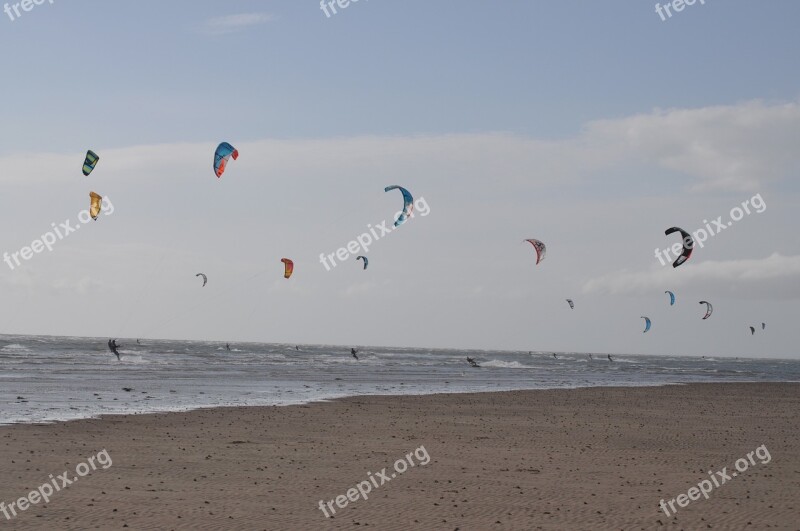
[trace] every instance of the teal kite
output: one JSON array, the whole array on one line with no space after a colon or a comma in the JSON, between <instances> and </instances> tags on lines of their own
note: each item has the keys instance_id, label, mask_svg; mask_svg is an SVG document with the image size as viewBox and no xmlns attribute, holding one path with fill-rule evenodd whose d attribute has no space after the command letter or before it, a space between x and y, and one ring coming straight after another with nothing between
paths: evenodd
<instances>
[{"instance_id":1,"label":"teal kite","mask_svg":"<svg viewBox=\"0 0 800 531\"><path fill-rule=\"evenodd\" d=\"M394 222L394 226L396 227L404 223L411 214L413 210L413 202L414 200L412 194L406 189L397 185L393 185L385 187L385 192L397 189L401 191L404 201L404 207L396 221Z\"/></svg>"},{"instance_id":2,"label":"teal kite","mask_svg":"<svg viewBox=\"0 0 800 531\"><path fill-rule=\"evenodd\" d=\"M84 175L87 176L93 171L97 164L99 160L99 156L91 150L88 150L85 159L82 170Z\"/></svg>"}]
</instances>

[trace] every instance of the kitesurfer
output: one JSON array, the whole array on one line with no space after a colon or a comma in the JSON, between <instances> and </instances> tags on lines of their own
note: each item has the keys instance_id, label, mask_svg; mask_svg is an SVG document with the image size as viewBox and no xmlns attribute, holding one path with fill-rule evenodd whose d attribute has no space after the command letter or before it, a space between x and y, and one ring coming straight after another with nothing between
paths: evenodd
<instances>
[{"instance_id":1,"label":"kitesurfer","mask_svg":"<svg viewBox=\"0 0 800 531\"><path fill-rule=\"evenodd\" d=\"M117 349L122 347L116 343L116 339L109 339L108 344L109 349L117 356L118 360L121 360L120 355Z\"/></svg>"},{"instance_id":2,"label":"kitesurfer","mask_svg":"<svg viewBox=\"0 0 800 531\"><path fill-rule=\"evenodd\" d=\"M357 360L359 359L357 355L357 351L358 352L355 348L351 348L351 353L352 357L353 357Z\"/></svg>"}]
</instances>

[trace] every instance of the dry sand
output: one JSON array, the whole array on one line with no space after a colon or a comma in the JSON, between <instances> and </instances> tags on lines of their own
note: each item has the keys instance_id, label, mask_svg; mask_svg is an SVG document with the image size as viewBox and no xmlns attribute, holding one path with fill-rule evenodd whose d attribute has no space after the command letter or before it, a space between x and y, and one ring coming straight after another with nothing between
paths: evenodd
<instances>
[{"instance_id":1,"label":"dry sand","mask_svg":"<svg viewBox=\"0 0 800 531\"><path fill-rule=\"evenodd\" d=\"M68 469L73 477L76 465L106 448L114 465L95 471L7 522L0 512L1 529L268 529L482 530L537 529L593 530L598 529L800 529L800 453L798 421L800 384L701 384L652 388L606 388L406 397L360 397L302 406L233 408L153 415L117 416L49 425L0 427L0 498L6 505ZM659 508L659 500L675 498L708 477L708 471L733 470L735 461L765 444L772 461L755 465L699 499L668 518ZM384 467L392 473L394 462L423 445L431 462L415 466L361 498L327 519L317 504L334 499Z\"/></svg>"}]
</instances>

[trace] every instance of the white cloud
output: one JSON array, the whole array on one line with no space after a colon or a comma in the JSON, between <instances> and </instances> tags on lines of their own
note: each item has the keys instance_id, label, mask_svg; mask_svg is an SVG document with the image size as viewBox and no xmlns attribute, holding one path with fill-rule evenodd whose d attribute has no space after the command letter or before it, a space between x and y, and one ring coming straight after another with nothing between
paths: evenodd
<instances>
[{"instance_id":1,"label":"white cloud","mask_svg":"<svg viewBox=\"0 0 800 531\"><path fill-rule=\"evenodd\" d=\"M348 285L346 289L342 291L343 296L348 297L357 297L369 292L373 290L377 287L377 283L372 281L366 281Z\"/></svg>"},{"instance_id":2,"label":"white cloud","mask_svg":"<svg viewBox=\"0 0 800 531\"><path fill-rule=\"evenodd\" d=\"M204 26L204 30L207 34L216 35L221 35L228 34L243 30L249 27L266 23L274 19L272 15L264 13L251 13L247 14L237 14L214 18L207 21Z\"/></svg>"},{"instance_id":3,"label":"white cloud","mask_svg":"<svg viewBox=\"0 0 800 531\"><path fill-rule=\"evenodd\" d=\"M230 139L243 155L236 165L240 172L248 166L257 171L296 175L305 171L345 174L386 174L388 169L399 175L431 175L443 180L457 179L462 184L486 183L489 175L494 183L525 189L545 185L575 184L611 171L620 176L635 167L637 177L642 170L670 170L690 177L693 191L755 191L767 182L788 177L800 169L800 153L791 142L800 136L800 104L768 105L756 101L740 105L660 111L620 119L591 122L576 137L555 141L497 133L381 137L369 136L324 139L239 141ZM141 180L150 176L160 179L160 174L208 172L210 154L216 145L216 140L207 143L150 145L96 150L101 158L96 171L103 175ZM80 170L83 154L41 154L16 154L0 158L4 170L0 182L38 183L62 180ZM268 20L268 15L238 15L214 20L214 28L228 31Z\"/></svg>"},{"instance_id":4,"label":"white cloud","mask_svg":"<svg viewBox=\"0 0 800 531\"><path fill-rule=\"evenodd\" d=\"M587 281L582 288L585 293L596 293L616 295L636 295L651 294L663 289L688 288L695 292L735 296L741 298L758 298L795 299L800 298L800 256L783 256L777 252L768 257L760 259L746 259L723 261L707 261L694 264L689 262L675 269L671 267L656 267L648 271L634 272L623 270Z\"/></svg>"},{"instance_id":5,"label":"white cloud","mask_svg":"<svg viewBox=\"0 0 800 531\"><path fill-rule=\"evenodd\" d=\"M779 179L800 168L800 157L796 148L796 140L800 135L800 106L797 102L780 105L766 105L758 100L737 105L687 109L660 110L619 120L606 120L589 123L585 135L594 142L609 144L611 149L622 150L643 160L700 179L693 188L697 191L715 189L753 191L765 180Z\"/></svg>"}]
</instances>

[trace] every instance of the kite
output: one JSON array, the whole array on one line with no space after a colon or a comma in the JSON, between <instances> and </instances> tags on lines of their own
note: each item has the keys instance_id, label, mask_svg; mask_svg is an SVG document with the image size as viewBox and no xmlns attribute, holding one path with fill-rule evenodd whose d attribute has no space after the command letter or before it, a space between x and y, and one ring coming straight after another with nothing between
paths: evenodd
<instances>
[{"instance_id":1,"label":"kite","mask_svg":"<svg viewBox=\"0 0 800 531\"><path fill-rule=\"evenodd\" d=\"M285 266L284 278L289 279L293 272L294 265L292 260L286 258L282 258L281 261Z\"/></svg>"},{"instance_id":2,"label":"kite","mask_svg":"<svg viewBox=\"0 0 800 531\"><path fill-rule=\"evenodd\" d=\"M699 304L706 304L707 308L705 316L704 315L703 320L708 319L711 315L713 311L713 307L712 306L709 302L705 301L700 301Z\"/></svg>"},{"instance_id":3,"label":"kite","mask_svg":"<svg viewBox=\"0 0 800 531\"><path fill-rule=\"evenodd\" d=\"M538 240L534 239L528 239L524 240L532 244L537 254L537 259L536 264L538 265L545 257L546 252L546 248L544 243Z\"/></svg>"},{"instance_id":4,"label":"kite","mask_svg":"<svg viewBox=\"0 0 800 531\"><path fill-rule=\"evenodd\" d=\"M765 330L766 325L763 321L762 324L762 330Z\"/></svg>"},{"instance_id":5,"label":"kite","mask_svg":"<svg viewBox=\"0 0 800 531\"><path fill-rule=\"evenodd\" d=\"M363 260L363 270L366 270L368 266L368 258L364 256L359 256L355 259L358 260L360 259Z\"/></svg>"},{"instance_id":6,"label":"kite","mask_svg":"<svg viewBox=\"0 0 800 531\"><path fill-rule=\"evenodd\" d=\"M101 210L101 205L102 197L96 193L92 191L90 194L91 203L90 204L90 214L93 220L97 220Z\"/></svg>"},{"instance_id":7,"label":"kite","mask_svg":"<svg viewBox=\"0 0 800 531\"><path fill-rule=\"evenodd\" d=\"M385 193L395 189L399 189L403 195L404 203L403 209L396 221L394 223L395 228L405 222L408 217L412 214L413 208L413 197L407 189L396 185L395 185L385 187Z\"/></svg>"},{"instance_id":8,"label":"kite","mask_svg":"<svg viewBox=\"0 0 800 531\"><path fill-rule=\"evenodd\" d=\"M671 227L665 231L665 235L669 235L675 232L680 232L682 237L683 251L681 255L673 262L673 267L676 268L688 260L692 253L694 245L694 241L689 233L678 227Z\"/></svg>"},{"instance_id":9,"label":"kite","mask_svg":"<svg viewBox=\"0 0 800 531\"><path fill-rule=\"evenodd\" d=\"M85 159L82 170L84 175L87 176L93 171L96 165L99 160L99 156L91 150L88 150Z\"/></svg>"},{"instance_id":10,"label":"kite","mask_svg":"<svg viewBox=\"0 0 800 531\"><path fill-rule=\"evenodd\" d=\"M196 277L202 277L203 279L203 283L202 287L204 287L206 285L207 281L207 277L206 275L202 273L198 273L197 275L196 273Z\"/></svg>"},{"instance_id":11,"label":"kite","mask_svg":"<svg viewBox=\"0 0 800 531\"><path fill-rule=\"evenodd\" d=\"M755 328L752 326L749 327L751 331L751 335L754 335L755 333Z\"/></svg>"},{"instance_id":12,"label":"kite","mask_svg":"<svg viewBox=\"0 0 800 531\"><path fill-rule=\"evenodd\" d=\"M644 333L648 332L650 330L651 326L651 322L650 318L645 316L641 316L641 318L645 319L646 323L645 324L645 328L643 332Z\"/></svg>"},{"instance_id":13,"label":"kite","mask_svg":"<svg viewBox=\"0 0 800 531\"><path fill-rule=\"evenodd\" d=\"M675 296L673 292L669 291L666 291L663 293L668 294L669 294L670 298L670 304L671 306L675 304Z\"/></svg>"},{"instance_id":14,"label":"kite","mask_svg":"<svg viewBox=\"0 0 800 531\"><path fill-rule=\"evenodd\" d=\"M572 299L566 299L566 301L569 305L571 309L574 309L574 303Z\"/></svg>"},{"instance_id":15,"label":"kite","mask_svg":"<svg viewBox=\"0 0 800 531\"><path fill-rule=\"evenodd\" d=\"M216 176L219 178L223 175L228 161L232 156L234 160L237 160L239 155L238 150L228 143L223 141L216 149L214 157L214 165L213 165Z\"/></svg>"}]
</instances>

